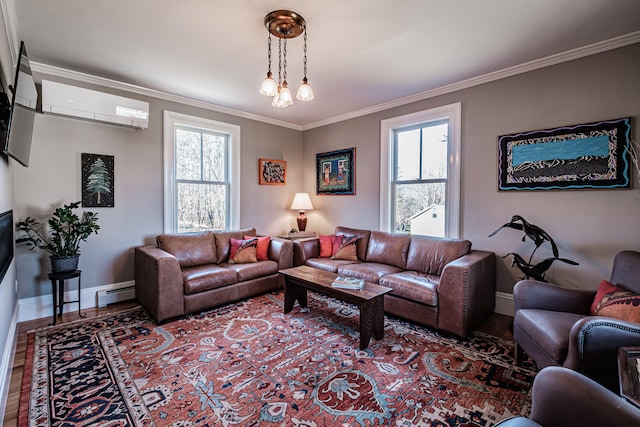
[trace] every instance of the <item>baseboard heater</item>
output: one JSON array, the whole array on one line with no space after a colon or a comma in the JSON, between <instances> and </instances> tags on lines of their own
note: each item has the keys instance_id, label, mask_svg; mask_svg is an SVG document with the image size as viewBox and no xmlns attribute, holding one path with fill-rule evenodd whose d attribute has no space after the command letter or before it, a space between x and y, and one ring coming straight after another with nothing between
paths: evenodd
<instances>
[{"instance_id":1,"label":"baseboard heater","mask_svg":"<svg viewBox=\"0 0 640 427\"><path fill-rule=\"evenodd\" d=\"M101 308L114 303L128 300L135 299L135 285L131 285L114 289L97 291L98 308Z\"/></svg>"}]
</instances>

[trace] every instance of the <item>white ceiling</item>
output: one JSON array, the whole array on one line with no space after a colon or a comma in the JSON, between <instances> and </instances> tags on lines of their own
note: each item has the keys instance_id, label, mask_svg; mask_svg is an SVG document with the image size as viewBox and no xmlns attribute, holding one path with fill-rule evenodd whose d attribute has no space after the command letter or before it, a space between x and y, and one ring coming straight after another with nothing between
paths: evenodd
<instances>
[{"instance_id":1,"label":"white ceiling","mask_svg":"<svg viewBox=\"0 0 640 427\"><path fill-rule=\"evenodd\" d=\"M25 41L30 60L38 67L56 67L193 99L305 128L361 111L370 111L378 106L406 101L441 87L518 68L522 64L554 58L571 57L570 53L589 52L640 41L640 0L263 0L1 0L15 3L15 38ZM298 101L284 109L275 109L258 91L267 70L267 32L263 24L264 15L275 9L291 9L305 17L308 29L308 77L316 99L305 103ZM288 42L288 80L294 94L302 78L302 36ZM277 71L277 58L271 67Z\"/></svg>"}]
</instances>

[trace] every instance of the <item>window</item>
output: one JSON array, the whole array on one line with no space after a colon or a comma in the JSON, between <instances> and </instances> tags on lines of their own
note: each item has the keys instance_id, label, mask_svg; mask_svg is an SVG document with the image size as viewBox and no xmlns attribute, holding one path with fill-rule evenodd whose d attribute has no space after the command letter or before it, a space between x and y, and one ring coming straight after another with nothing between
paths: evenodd
<instances>
[{"instance_id":1,"label":"window","mask_svg":"<svg viewBox=\"0 0 640 427\"><path fill-rule=\"evenodd\" d=\"M380 229L386 231L444 237L459 237L459 177L460 117L461 105L458 103L447 106L381 121L381 175L380 190L381 198Z\"/></svg>"},{"instance_id":2,"label":"window","mask_svg":"<svg viewBox=\"0 0 640 427\"><path fill-rule=\"evenodd\" d=\"M164 111L164 154L165 176L164 228L166 233L232 229L239 227L239 173L240 129L236 126L172 112Z\"/></svg>"}]
</instances>

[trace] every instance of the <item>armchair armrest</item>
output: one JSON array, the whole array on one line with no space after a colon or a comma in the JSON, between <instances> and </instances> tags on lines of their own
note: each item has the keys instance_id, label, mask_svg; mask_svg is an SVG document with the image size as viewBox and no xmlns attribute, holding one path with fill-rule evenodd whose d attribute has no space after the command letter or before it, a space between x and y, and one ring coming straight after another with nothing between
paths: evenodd
<instances>
[{"instance_id":1,"label":"armchair armrest","mask_svg":"<svg viewBox=\"0 0 640 427\"><path fill-rule=\"evenodd\" d=\"M550 427L559 426L567 427L576 426L625 426L640 425L640 410L617 395L613 393L586 377L573 371L559 367L548 367L539 372L534 381L532 394L533 400L531 419L542 425Z\"/></svg>"},{"instance_id":2,"label":"armchair armrest","mask_svg":"<svg viewBox=\"0 0 640 427\"><path fill-rule=\"evenodd\" d=\"M495 270L495 253L485 251L471 251L470 253L446 265L442 273L438 290L438 328L452 333L464 338L487 316L494 310L495 302L496 275Z\"/></svg>"},{"instance_id":3,"label":"armchair armrest","mask_svg":"<svg viewBox=\"0 0 640 427\"><path fill-rule=\"evenodd\" d=\"M603 316L588 316L576 322L570 332L568 354L563 366L582 373L613 391L618 391L619 387L618 378L617 352L619 347L640 346L640 324L625 321Z\"/></svg>"},{"instance_id":4,"label":"armchair armrest","mask_svg":"<svg viewBox=\"0 0 640 427\"><path fill-rule=\"evenodd\" d=\"M134 257L135 261L135 290L137 299L158 323L184 314L184 294L182 273L177 259L172 255L154 246L135 247Z\"/></svg>"},{"instance_id":5,"label":"armchair armrest","mask_svg":"<svg viewBox=\"0 0 640 427\"><path fill-rule=\"evenodd\" d=\"M278 268L279 270L288 268L292 267L293 261L293 243L292 241L280 238L272 237L270 241L269 249L267 254L269 259L278 263Z\"/></svg>"},{"instance_id":6,"label":"armchair armrest","mask_svg":"<svg viewBox=\"0 0 640 427\"><path fill-rule=\"evenodd\" d=\"M513 293L516 312L520 309L541 309L545 310L567 312L585 315L590 315L590 307L596 293L595 291L589 291L564 288L544 282L533 280L521 280L514 286Z\"/></svg>"},{"instance_id":7,"label":"armchair armrest","mask_svg":"<svg viewBox=\"0 0 640 427\"><path fill-rule=\"evenodd\" d=\"M320 256L320 242L318 238L314 238L310 239L299 240L293 241L293 250L294 254L293 259L293 267L297 266L304 265L307 259L312 258L316 258Z\"/></svg>"}]
</instances>

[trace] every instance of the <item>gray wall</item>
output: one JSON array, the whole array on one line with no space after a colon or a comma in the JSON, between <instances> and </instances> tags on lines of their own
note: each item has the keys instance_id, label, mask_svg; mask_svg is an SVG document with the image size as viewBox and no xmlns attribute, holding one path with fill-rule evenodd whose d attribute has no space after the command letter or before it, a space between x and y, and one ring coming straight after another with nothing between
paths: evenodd
<instances>
[{"instance_id":1,"label":"gray wall","mask_svg":"<svg viewBox=\"0 0 640 427\"><path fill-rule=\"evenodd\" d=\"M636 124L640 111L640 43L631 46L530 72L396 108L304 132L302 153L303 189L311 194L315 210L309 213L309 227L321 233L331 233L335 225L341 225L375 229L379 227L379 192L380 120L457 102L462 102L462 118L461 237L471 240L474 248L493 251L500 255L515 252L528 256L533 248L530 242L521 243L522 233L506 229L489 239L489 234L517 213L545 229L560 246L560 255L581 263L577 268L556 261L548 272L547 279L569 287L595 289L603 278L608 278L615 253L624 249L640 250L640 198L637 182L632 190L578 190L523 192L497 192L497 137L504 134L632 116ZM356 146L357 192L356 196L315 196L315 153ZM509 293L520 274L519 270L510 267L510 257L498 261L498 291ZM537 251L535 259L540 261L551 253L544 247ZM638 141L637 125L634 135Z\"/></svg>"},{"instance_id":2,"label":"gray wall","mask_svg":"<svg viewBox=\"0 0 640 427\"><path fill-rule=\"evenodd\" d=\"M101 228L98 235L93 235L81 247L80 268L83 272L82 279L83 289L133 280L133 248L138 245L154 243L156 235L163 232L163 172L162 111L168 110L234 124L241 126L241 227L256 227L259 233L279 234L291 228L295 223L296 212L287 209L300 184L301 132L163 100L115 92L119 94L150 102L149 129L139 130L43 114L38 114L35 123L30 168L14 167L15 191L15 215L17 219L47 216L56 206L81 199L81 153L107 154L115 156L115 208L87 208L98 213ZM17 261L18 297L23 298L51 294L51 285L45 278L49 270L48 258L38 251L30 251L19 245ZM288 162L287 186L258 186L258 158L282 159ZM70 281L68 289L74 289L76 281Z\"/></svg>"}]
</instances>

